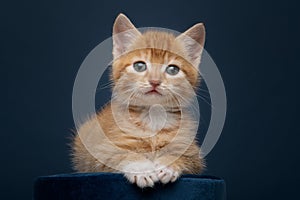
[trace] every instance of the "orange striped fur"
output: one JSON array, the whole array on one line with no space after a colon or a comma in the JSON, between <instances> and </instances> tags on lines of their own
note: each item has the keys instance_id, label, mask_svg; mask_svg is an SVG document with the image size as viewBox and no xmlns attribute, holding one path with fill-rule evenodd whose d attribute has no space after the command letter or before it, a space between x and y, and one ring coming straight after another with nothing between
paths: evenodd
<instances>
[{"instance_id":1,"label":"orange striped fur","mask_svg":"<svg viewBox=\"0 0 300 200\"><path fill-rule=\"evenodd\" d=\"M142 34L136 29L125 15L120 14L115 21L113 37L114 43L114 58L111 77L114 83L113 89L114 99L101 110L97 115L93 116L80 127L72 143L72 159L75 170L79 172L122 172L130 182L135 183L140 187L152 187L157 180L163 183L174 182L182 173L200 173L204 167L204 162L200 155L200 149L194 139L197 129L197 124L190 115L183 116L181 109L189 103L199 82L199 66L205 34L203 24L197 24L178 37L170 33L158 31L148 31ZM157 126L161 121L161 114L150 116L151 106L158 104L164 108L166 116L165 126L161 129L156 130ZM180 72L173 76L168 75L164 69L171 64L179 67ZM133 64L138 61L146 63L148 69L143 72L134 71ZM159 81L160 85L156 88L159 93L151 94L146 93L153 87L149 83L153 80ZM184 39L185 35L193 38L193 42ZM121 35L127 31L132 33ZM129 114L125 113L126 108Z\"/></svg>"}]
</instances>

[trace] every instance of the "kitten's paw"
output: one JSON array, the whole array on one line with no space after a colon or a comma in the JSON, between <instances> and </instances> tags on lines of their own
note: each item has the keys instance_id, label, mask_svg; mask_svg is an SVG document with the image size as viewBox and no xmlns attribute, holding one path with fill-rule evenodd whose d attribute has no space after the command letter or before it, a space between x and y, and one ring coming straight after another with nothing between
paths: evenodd
<instances>
[{"instance_id":1,"label":"kitten's paw","mask_svg":"<svg viewBox=\"0 0 300 200\"><path fill-rule=\"evenodd\" d=\"M180 175L179 172L178 172L174 170L170 167L167 167L160 169L157 174L158 177L160 181L164 184L171 182L175 182L179 176Z\"/></svg>"},{"instance_id":2,"label":"kitten's paw","mask_svg":"<svg viewBox=\"0 0 300 200\"><path fill-rule=\"evenodd\" d=\"M157 173L144 173L146 174L138 173L140 174L134 173L125 173L125 177L132 183L138 184L136 185L141 188L149 187L153 187L156 181L157 182L159 180L156 174Z\"/></svg>"},{"instance_id":3,"label":"kitten's paw","mask_svg":"<svg viewBox=\"0 0 300 200\"><path fill-rule=\"evenodd\" d=\"M157 174L155 170L154 165L151 161L143 160L145 161L140 161L132 162L128 164L125 165L122 170L125 175L125 176L129 181L129 182L133 183L142 188L149 187L153 187L155 182L156 182L159 180L157 176Z\"/></svg>"}]
</instances>

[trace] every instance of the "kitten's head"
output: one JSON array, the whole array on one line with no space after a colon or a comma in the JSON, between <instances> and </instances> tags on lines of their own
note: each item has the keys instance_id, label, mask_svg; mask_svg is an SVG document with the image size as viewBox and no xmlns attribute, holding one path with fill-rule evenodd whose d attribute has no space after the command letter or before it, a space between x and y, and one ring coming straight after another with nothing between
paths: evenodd
<instances>
[{"instance_id":1,"label":"kitten's head","mask_svg":"<svg viewBox=\"0 0 300 200\"><path fill-rule=\"evenodd\" d=\"M180 104L188 102L194 93L194 89L197 85L199 77L199 71L198 67L200 63L200 59L205 39L205 29L202 23L197 24L178 36L164 31L147 31L143 33L137 30L125 15L121 14L115 20L113 31L113 55L114 59L112 69L112 78L114 82L114 93L118 99L127 104L148 106L146 105L160 104L164 106L176 107Z\"/></svg>"}]
</instances>

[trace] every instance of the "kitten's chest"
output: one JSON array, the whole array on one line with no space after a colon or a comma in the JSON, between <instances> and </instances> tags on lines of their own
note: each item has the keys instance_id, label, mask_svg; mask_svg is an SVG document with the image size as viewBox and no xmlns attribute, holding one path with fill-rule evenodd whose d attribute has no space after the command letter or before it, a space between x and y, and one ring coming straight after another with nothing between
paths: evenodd
<instances>
[{"instance_id":1,"label":"kitten's chest","mask_svg":"<svg viewBox=\"0 0 300 200\"><path fill-rule=\"evenodd\" d=\"M120 141L121 146L119 147L124 147L124 148L134 152L141 153L148 153L155 152L163 148L170 143L175 136L176 136L176 132L163 129L154 135L153 136L141 138L137 137L125 137L124 140Z\"/></svg>"},{"instance_id":2,"label":"kitten's chest","mask_svg":"<svg viewBox=\"0 0 300 200\"><path fill-rule=\"evenodd\" d=\"M176 129L180 120L180 114L172 112L166 112L163 108L158 106L156 107L152 106L149 110L146 110L135 115L130 119L133 124L139 129L148 133L147 136L150 132L150 135L154 135L161 131L164 131L168 129Z\"/></svg>"},{"instance_id":3,"label":"kitten's chest","mask_svg":"<svg viewBox=\"0 0 300 200\"><path fill-rule=\"evenodd\" d=\"M137 133L137 137L135 139L136 143L136 147L138 147L137 151L142 152L153 152L159 150L171 142L174 137L175 137L179 127L178 128L178 123L177 119L173 116L165 119L159 116L155 117L144 116L144 118L140 118L140 121L136 124L139 124L137 126L133 126L133 128L129 134L136 133Z\"/></svg>"},{"instance_id":4,"label":"kitten's chest","mask_svg":"<svg viewBox=\"0 0 300 200\"><path fill-rule=\"evenodd\" d=\"M175 137L181 123L180 120L180 113L174 112L166 112L159 107L152 110L130 110L129 114L131 114L127 118L120 114L118 116L119 121L117 124L119 129L121 130L122 134L117 134L118 131L113 131L114 135L119 139L113 141L120 147L131 150L131 151L147 153L156 151L162 148L171 142L174 137Z\"/></svg>"}]
</instances>

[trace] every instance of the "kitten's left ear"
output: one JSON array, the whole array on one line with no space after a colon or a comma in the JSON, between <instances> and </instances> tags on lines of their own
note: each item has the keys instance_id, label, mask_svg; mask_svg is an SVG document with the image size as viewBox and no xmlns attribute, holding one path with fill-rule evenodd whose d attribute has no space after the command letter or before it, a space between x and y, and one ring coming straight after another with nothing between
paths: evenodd
<instances>
[{"instance_id":1,"label":"kitten's left ear","mask_svg":"<svg viewBox=\"0 0 300 200\"><path fill-rule=\"evenodd\" d=\"M176 40L180 41L182 42L185 49L185 51L191 63L196 67L200 64L200 60L204 45L205 41L205 28L203 24L204 23L198 23L190 28L186 31L178 36L177 36Z\"/></svg>"},{"instance_id":2,"label":"kitten's left ear","mask_svg":"<svg viewBox=\"0 0 300 200\"><path fill-rule=\"evenodd\" d=\"M123 13L119 14L115 21L113 28L113 54L114 58L117 58L127 51L128 49L132 44L141 34L135 27L131 22Z\"/></svg>"}]
</instances>

